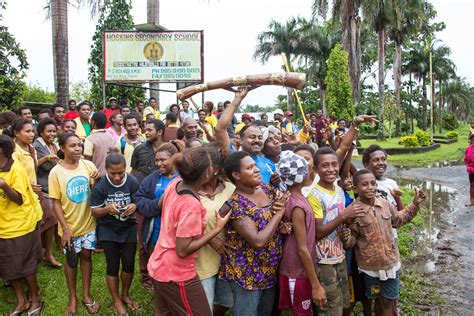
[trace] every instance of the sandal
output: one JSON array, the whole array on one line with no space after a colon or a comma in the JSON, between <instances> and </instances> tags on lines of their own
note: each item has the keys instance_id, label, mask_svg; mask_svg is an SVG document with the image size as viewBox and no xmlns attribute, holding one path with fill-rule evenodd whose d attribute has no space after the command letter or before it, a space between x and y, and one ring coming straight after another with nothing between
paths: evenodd
<instances>
[{"instance_id":1,"label":"sandal","mask_svg":"<svg viewBox=\"0 0 474 316\"><path fill-rule=\"evenodd\" d=\"M23 313L28 311L31 306L29 303L27 307L22 310L15 310L9 314L9 316L13 316L20 315Z\"/></svg>"},{"instance_id":2,"label":"sandal","mask_svg":"<svg viewBox=\"0 0 474 316\"><path fill-rule=\"evenodd\" d=\"M100 306L95 300L91 303L87 303L84 301L82 301L83 304L86 308L88 313L91 314L96 314L98 313L100 309ZM97 308L95 311L94 306L97 306Z\"/></svg>"},{"instance_id":3,"label":"sandal","mask_svg":"<svg viewBox=\"0 0 474 316\"><path fill-rule=\"evenodd\" d=\"M122 300L122 301L130 311L135 311L139 309L140 307L138 303L138 302L135 301L131 299L129 300L131 301L127 302L124 300Z\"/></svg>"},{"instance_id":4,"label":"sandal","mask_svg":"<svg viewBox=\"0 0 474 316\"><path fill-rule=\"evenodd\" d=\"M29 316L36 315L34 316L39 316L41 315L43 311L45 306L45 302L43 301L41 301L40 304L40 306L32 311L28 311L27 315Z\"/></svg>"}]
</instances>

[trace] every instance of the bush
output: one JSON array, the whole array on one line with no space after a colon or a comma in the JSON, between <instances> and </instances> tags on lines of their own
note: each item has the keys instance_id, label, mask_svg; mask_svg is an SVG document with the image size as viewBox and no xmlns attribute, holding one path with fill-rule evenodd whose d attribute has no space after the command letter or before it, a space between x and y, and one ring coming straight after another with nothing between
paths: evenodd
<instances>
[{"instance_id":1,"label":"bush","mask_svg":"<svg viewBox=\"0 0 474 316\"><path fill-rule=\"evenodd\" d=\"M401 130L402 134L408 135L411 131L411 126L405 122L402 122L401 125Z\"/></svg>"},{"instance_id":2,"label":"bush","mask_svg":"<svg viewBox=\"0 0 474 316\"><path fill-rule=\"evenodd\" d=\"M427 132L420 130L419 130L415 132L414 136L417 138L418 142L418 146L424 147L430 145L430 137Z\"/></svg>"},{"instance_id":3,"label":"bush","mask_svg":"<svg viewBox=\"0 0 474 316\"><path fill-rule=\"evenodd\" d=\"M451 132L446 133L446 137L449 139L458 139L459 135L459 133L454 131L449 131Z\"/></svg>"},{"instance_id":4,"label":"bush","mask_svg":"<svg viewBox=\"0 0 474 316\"><path fill-rule=\"evenodd\" d=\"M459 127L459 123L457 119L453 114L449 113L445 113L443 116L442 123L442 128L443 128L449 131L452 131L458 128Z\"/></svg>"},{"instance_id":5,"label":"bush","mask_svg":"<svg viewBox=\"0 0 474 316\"><path fill-rule=\"evenodd\" d=\"M414 135L408 135L410 136L405 136L401 137L401 144L408 148L415 147L419 146L418 145L418 138Z\"/></svg>"}]
</instances>

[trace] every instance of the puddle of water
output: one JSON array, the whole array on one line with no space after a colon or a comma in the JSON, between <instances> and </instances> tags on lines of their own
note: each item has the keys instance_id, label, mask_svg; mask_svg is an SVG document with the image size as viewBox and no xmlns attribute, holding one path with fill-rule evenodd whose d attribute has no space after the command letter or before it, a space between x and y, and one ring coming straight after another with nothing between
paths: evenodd
<instances>
[{"instance_id":1,"label":"puddle of water","mask_svg":"<svg viewBox=\"0 0 474 316\"><path fill-rule=\"evenodd\" d=\"M399 179L398 183L410 189L421 188L426 192L427 199L423 204L423 208L427 209L424 220L424 226L417 236L416 246L414 251L419 259L409 265L420 273L431 273L436 271L436 266L437 256L436 247L441 232L442 216L445 221L446 216L454 211L451 201L455 198L457 190L447 186L430 181L425 181L409 179Z\"/></svg>"}]
</instances>

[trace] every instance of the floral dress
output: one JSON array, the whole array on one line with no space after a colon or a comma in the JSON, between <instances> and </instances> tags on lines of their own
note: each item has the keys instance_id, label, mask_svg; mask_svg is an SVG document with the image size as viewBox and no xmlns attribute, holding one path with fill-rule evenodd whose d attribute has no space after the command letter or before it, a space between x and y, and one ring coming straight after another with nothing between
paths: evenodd
<instances>
[{"instance_id":1,"label":"floral dress","mask_svg":"<svg viewBox=\"0 0 474 316\"><path fill-rule=\"evenodd\" d=\"M231 215L229 223L226 226L226 241L233 249L230 256L222 256L219 277L229 280L233 280L241 287L248 290L261 290L270 288L276 285L278 268L282 255L283 238L278 229L272 238L261 249L255 249L242 237L236 232L231 222L246 216L255 222L258 231L263 230L273 217L272 204L259 208L251 201L246 197L238 193L234 193L231 197L229 201L231 208ZM261 183L261 188L272 202L275 197L275 192L273 187L267 184Z\"/></svg>"}]
</instances>

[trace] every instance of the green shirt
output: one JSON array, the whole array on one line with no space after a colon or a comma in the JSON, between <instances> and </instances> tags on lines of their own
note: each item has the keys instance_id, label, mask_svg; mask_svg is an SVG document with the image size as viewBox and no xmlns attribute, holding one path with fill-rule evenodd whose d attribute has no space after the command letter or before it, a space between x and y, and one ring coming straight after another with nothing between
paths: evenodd
<instances>
[{"instance_id":1,"label":"green shirt","mask_svg":"<svg viewBox=\"0 0 474 316\"><path fill-rule=\"evenodd\" d=\"M89 136L91 133L91 127L89 123L84 123L82 124L86 134L86 136Z\"/></svg>"}]
</instances>

